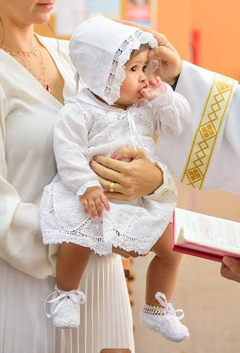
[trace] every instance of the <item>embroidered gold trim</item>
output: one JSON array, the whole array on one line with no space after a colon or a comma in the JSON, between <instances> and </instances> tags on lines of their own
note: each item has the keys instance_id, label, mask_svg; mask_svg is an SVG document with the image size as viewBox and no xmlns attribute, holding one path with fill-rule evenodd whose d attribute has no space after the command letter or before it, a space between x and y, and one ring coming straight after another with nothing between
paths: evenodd
<instances>
[{"instance_id":1,"label":"embroidered gold trim","mask_svg":"<svg viewBox=\"0 0 240 353\"><path fill-rule=\"evenodd\" d=\"M220 129L233 92L234 84L234 80L218 74L215 74L212 86L209 93L197 130L194 137L183 175L181 179L182 182L195 188L201 189L208 169Z\"/></svg>"}]
</instances>

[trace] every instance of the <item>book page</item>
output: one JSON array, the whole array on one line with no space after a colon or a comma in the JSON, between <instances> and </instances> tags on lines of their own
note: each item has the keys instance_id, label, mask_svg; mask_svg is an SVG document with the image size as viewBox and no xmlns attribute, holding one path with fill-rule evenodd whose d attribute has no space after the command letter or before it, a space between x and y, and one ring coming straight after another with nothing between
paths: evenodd
<instances>
[{"instance_id":1,"label":"book page","mask_svg":"<svg viewBox=\"0 0 240 353\"><path fill-rule=\"evenodd\" d=\"M185 241L189 241L203 245L215 247L226 250L230 251L236 249L240 249L240 223L215 217L210 216L192 212L180 209L176 209L176 213L175 216L177 228L176 229L178 234L182 226L183 230L182 235L176 243L182 243L185 239Z\"/></svg>"}]
</instances>

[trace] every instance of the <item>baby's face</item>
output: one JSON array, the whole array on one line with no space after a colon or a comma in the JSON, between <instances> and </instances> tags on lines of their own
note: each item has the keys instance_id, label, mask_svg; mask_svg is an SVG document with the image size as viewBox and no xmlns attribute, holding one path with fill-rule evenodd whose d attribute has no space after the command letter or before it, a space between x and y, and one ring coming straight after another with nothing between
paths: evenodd
<instances>
[{"instance_id":1,"label":"baby's face","mask_svg":"<svg viewBox=\"0 0 240 353\"><path fill-rule=\"evenodd\" d=\"M125 67L125 71L126 77L123 82L120 89L120 97L115 103L120 105L127 106L132 104L141 102L144 99L141 95L141 90L149 85L148 80L146 73L149 60L148 55L149 50L146 50L138 54L126 63Z\"/></svg>"}]
</instances>

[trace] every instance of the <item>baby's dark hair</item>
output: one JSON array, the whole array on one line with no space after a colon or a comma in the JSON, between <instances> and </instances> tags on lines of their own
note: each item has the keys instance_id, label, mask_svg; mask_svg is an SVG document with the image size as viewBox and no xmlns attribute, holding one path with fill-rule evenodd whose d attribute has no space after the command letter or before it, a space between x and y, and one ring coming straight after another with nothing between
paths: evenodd
<instances>
[{"instance_id":1,"label":"baby's dark hair","mask_svg":"<svg viewBox=\"0 0 240 353\"><path fill-rule=\"evenodd\" d=\"M139 48L140 49L136 49L131 52L130 59L131 59L142 52L146 50L148 50L152 49L148 43L144 43L146 44L141 44Z\"/></svg>"}]
</instances>

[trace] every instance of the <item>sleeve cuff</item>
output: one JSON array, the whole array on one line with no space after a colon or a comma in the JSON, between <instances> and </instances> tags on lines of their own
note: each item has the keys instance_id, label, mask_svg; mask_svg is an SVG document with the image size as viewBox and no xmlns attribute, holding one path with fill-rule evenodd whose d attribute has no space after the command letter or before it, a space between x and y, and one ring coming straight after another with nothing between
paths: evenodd
<instances>
[{"instance_id":1,"label":"sleeve cuff","mask_svg":"<svg viewBox=\"0 0 240 353\"><path fill-rule=\"evenodd\" d=\"M155 166L162 170L163 174L163 183L159 188L154 191L154 193L144 197L155 201L168 203L171 202L175 202L177 198L178 194L176 186L173 178L170 172L165 164L159 162L155 162Z\"/></svg>"},{"instance_id":2,"label":"sleeve cuff","mask_svg":"<svg viewBox=\"0 0 240 353\"><path fill-rule=\"evenodd\" d=\"M87 189L87 188L96 186L101 188L102 190L102 187L100 183L96 180L92 181L90 181L82 186L77 192L77 196L82 196L85 192Z\"/></svg>"},{"instance_id":3,"label":"sleeve cuff","mask_svg":"<svg viewBox=\"0 0 240 353\"><path fill-rule=\"evenodd\" d=\"M154 108L155 106L156 110L158 107L166 106L165 105L169 104L170 101L171 103L173 91L171 87L171 86L166 83L163 84L165 84L167 89L165 93L159 96L150 102Z\"/></svg>"}]
</instances>

